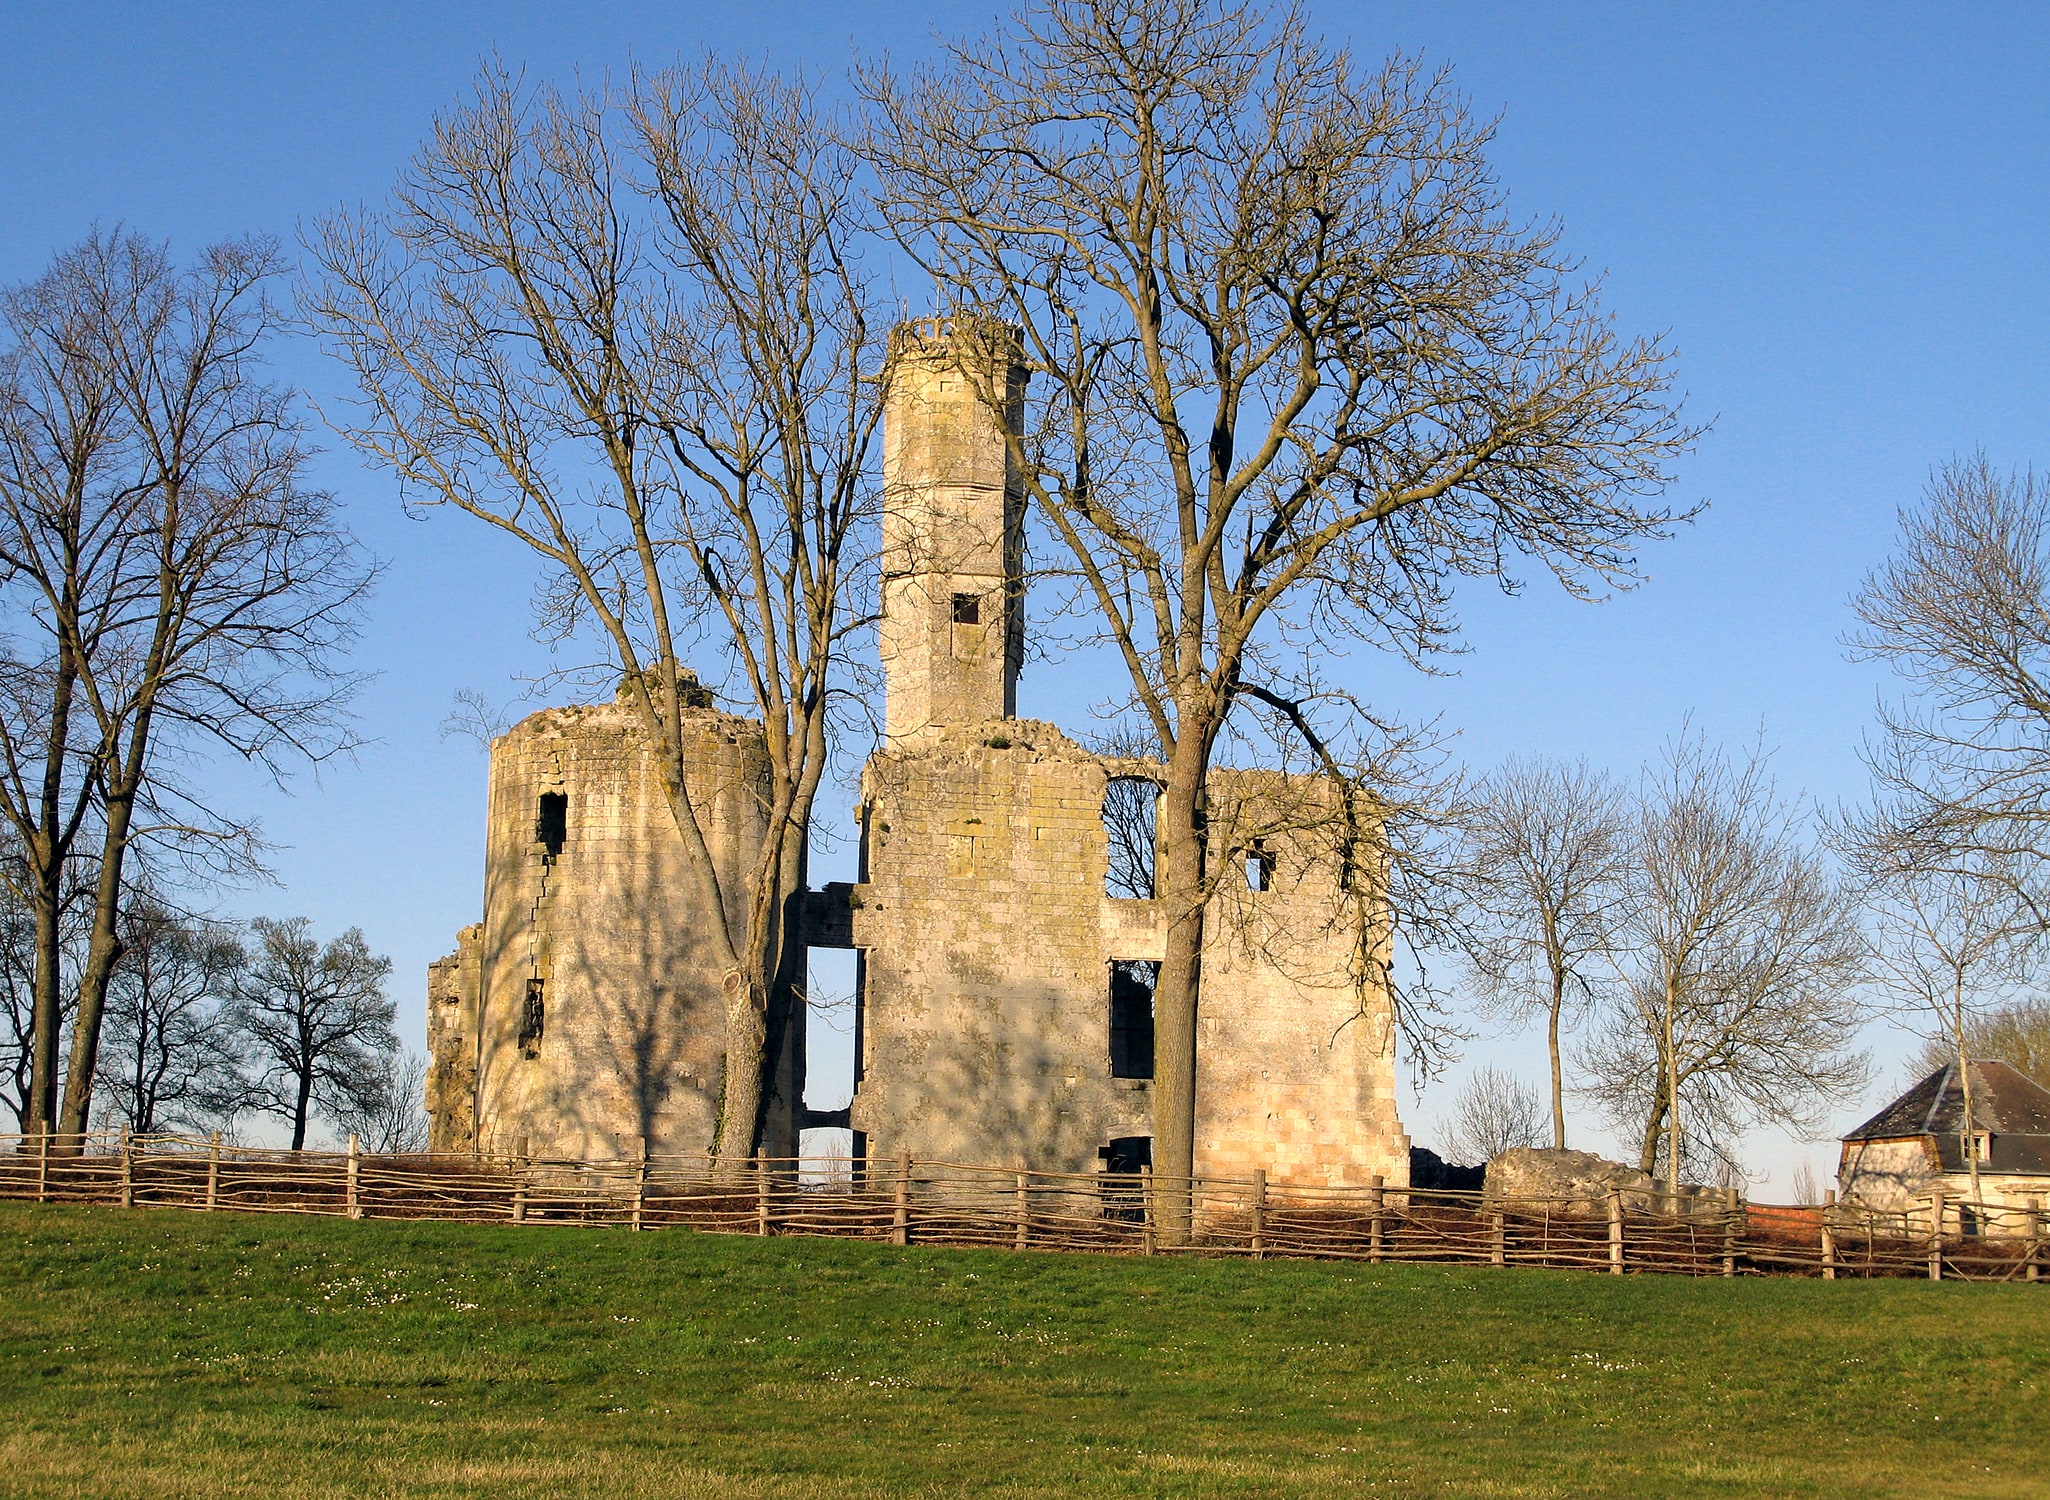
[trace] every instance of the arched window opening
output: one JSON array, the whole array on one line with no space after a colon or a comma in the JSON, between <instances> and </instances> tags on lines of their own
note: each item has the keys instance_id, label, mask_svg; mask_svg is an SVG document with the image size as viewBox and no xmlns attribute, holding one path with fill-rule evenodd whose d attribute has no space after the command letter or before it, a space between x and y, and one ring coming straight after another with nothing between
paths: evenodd
<instances>
[{"instance_id":1,"label":"arched window opening","mask_svg":"<svg viewBox=\"0 0 2050 1500\"><path fill-rule=\"evenodd\" d=\"M1156 896L1156 824L1159 784L1146 778L1122 777L1108 781L1101 811L1109 849L1104 891L1113 898L1151 900Z\"/></svg>"}]
</instances>

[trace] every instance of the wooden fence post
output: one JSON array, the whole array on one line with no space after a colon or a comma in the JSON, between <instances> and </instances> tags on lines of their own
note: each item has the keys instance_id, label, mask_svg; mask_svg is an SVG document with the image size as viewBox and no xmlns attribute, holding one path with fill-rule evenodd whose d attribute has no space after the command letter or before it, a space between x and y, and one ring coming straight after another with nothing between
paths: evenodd
<instances>
[{"instance_id":1,"label":"wooden fence post","mask_svg":"<svg viewBox=\"0 0 2050 1500\"><path fill-rule=\"evenodd\" d=\"M346 1216L353 1221L363 1216L360 1199L360 1137L352 1132L348 1139L345 1202Z\"/></svg>"},{"instance_id":2,"label":"wooden fence post","mask_svg":"<svg viewBox=\"0 0 2050 1500\"><path fill-rule=\"evenodd\" d=\"M513 1222L524 1223L527 1216L527 1178L528 1170L524 1155L518 1162L518 1170L511 1207L511 1215Z\"/></svg>"},{"instance_id":3,"label":"wooden fence post","mask_svg":"<svg viewBox=\"0 0 2050 1500\"><path fill-rule=\"evenodd\" d=\"M1264 1258L1267 1185L1265 1169L1255 1169L1253 1177L1251 1212L1251 1254L1255 1260Z\"/></svg>"},{"instance_id":4,"label":"wooden fence post","mask_svg":"<svg viewBox=\"0 0 2050 1500\"><path fill-rule=\"evenodd\" d=\"M1940 1189L1932 1192L1931 1207L1931 1234L1928 1253L1928 1279L1939 1282L1942 1278L1942 1254L1945 1199Z\"/></svg>"},{"instance_id":5,"label":"wooden fence post","mask_svg":"<svg viewBox=\"0 0 2050 1500\"><path fill-rule=\"evenodd\" d=\"M1726 1278L1733 1278L1736 1273L1736 1259L1739 1230L1739 1192L1735 1186L1725 1187L1725 1217L1722 1260L1722 1275Z\"/></svg>"},{"instance_id":6,"label":"wooden fence post","mask_svg":"<svg viewBox=\"0 0 2050 1500\"><path fill-rule=\"evenodd\" d=\"M2027 1199L2028 1230L2024 1276L2027 1281L2033 1282L2039 1279L2039 1261L2042 1221L2042 1202L2041 1197L2033 1196Z\"/></svg>"},{"instance_id":7,"label":"wooden fence post","mask_svg":"<svg viewBox=\"0 0 2050 1500\"><path fill-rule=\"evenodd\" d=\"M213 1211L217 1208L221 1159L221 1133L215 1130L210 1136L205 1202L206 1211Z\"/></svg>"},{"instance_id":8,"label":"wooden fence post","mask_svg":"<svg viewBox=\"0 0 2050 1500\"><path fill-rule=\"evenodd\" d=\"M48 1188L50 1130L48 1121L43 1121L38 1137L37 1203L47 1202Z\"/></svg>"},{"instance_id":9,"label":"wooden fence post","mask_svg":"<svg viewBox=\"0 0 2050 1500\"><path fill-rule=\"evenodd\" d=\"M125 1209L132 1208L134 1202L133 1135L129 1126L123 1125L121 1136L121 1189L120 1206Z\"/></svg>"},{"instance_id":10,"label":"wooden fence post","mask_svg":"<svg viewBox=\"0 0 2050 1500\"><path fill-rule=\"evenodd\" d=\"M1023 1250L1028 1247L1030 1226L1029 1213L1029 1179L1028 1172L1022 1165L1015 1175L1016 1205L1014 1231L1014 1249Z\"/></svg>"},{"instance_id":11,"label":"wooden fence post","mask_svg":"<svg viewBox=\"0 0 2050 1500\"><path fill-rule=\"evenodd\" d=\"M1822 1207L1820 1232L1822 1272L1823 1279L1836 1280L1837 1270L1836 1245L1831 1216L1835 1209L1837 1197L1835 1190L1826 1190Z\"/></svg>"},{"instance_id":12,"label":"wooden fence post","mask_svg":"<svg viewBox=\"0 0 2050 1500\"><path fill-rule=\"evenodd\" d=\"M1608 1195L1609 1237L1609 1272L1613 1275L1623 1275L1625 1269L1624 1246L1624 1223L1621 1191L1612 1187Z\"/></svg>"},{"instance_id":13,"label":"wooden fence post","mask_svg":"<svg viewBox=\"0 0 2050 1500\"><path fill-rule=\"evenodd\" d=\"M1369 1179L1370 1222L1369 1245L1369 1263L1380 1263L1384 1254L1384 1223L1385 1197L1384 1180L1381 1174L1372 1174Z\"/></svg>"},{"instance_id":14,"label":"wooden fence post","mask_svg":"<svg viewBox=\"0 0 2050 1500\"><path fill-rule=\"evenodd\" d=\"M757 1179L756 1231L757 1237L767 1237L771 1234L770 1185L768 1162L765 1148L758 1147L755 1156L756 1175Z\"/></svg>"},{"instance_id":15,"label":"wooden fence post","mask_svg":"<svg viewBox=\"0 0 2050 1500\"><path fill-rule=\"evenodd\" d=\"M646 1197L646 1190L649 1167L649 1156L647 1140L644 1135L641 1139L630 1228L635 1232L642 1232Z\"/></svg>"},{"instance_id":16,"label":"wooden fence post","mask_svg":"<svg viewBox=\"0 0 2050 1500\"><path fill-rule=\"evenodd\" d=\"M912 1158L908 1152L901 1152L898 1161L898 1171L895 1184L891 1244L898 1246L907 1246L910 1242L909 1189L912 1167Z\"/></svg>"},{"instance_id":17,"label":"wooden fence post","mask_svg":"<svg viewBox=\"0 0 2050 1500\"><path fill-rule=\"evenodd\" d=\"M1490 1264L1499 1267L1506 1265L1506 1215L1502 1210L1498 1209L1491 1214L1490 1235Z\"/></svg>"},{"instance_id":18,"label":"wooden fence post","mask_svg":"<svg viewBox=\"0 0 2050 1500\"><path fill-rule=\"evenodd\" d=\"M1155 1239L1154 1194L1152 1169L1150 1164L1142 1164L1140 1169L1141 1245L1143 1255L1152 1256L1156 1251Z\"/></svg>"}]
</instances>

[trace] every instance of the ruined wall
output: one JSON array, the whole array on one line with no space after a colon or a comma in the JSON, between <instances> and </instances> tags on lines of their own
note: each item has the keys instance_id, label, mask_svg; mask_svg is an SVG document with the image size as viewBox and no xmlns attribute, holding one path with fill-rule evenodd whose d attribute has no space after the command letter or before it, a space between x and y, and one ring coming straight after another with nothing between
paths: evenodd
<instances>
[{"instance_id":1,"label":"ruined wall","mask_svg":"<svg viewBox=\"0 0 2050 1500\"><path fill-rule=\"evenodd\" d=\"M1165 927L1157 902L1106 897L1103 800L1110 777L1135 768L1087 754L1046 723L998 721L941 731L873 758L864 781L864 879L853 888L852 941L862 952L857 1089L849 1117L873 1155L979 1162L1029 1161L1042 1170L1092 1171L1112 1139L1153 1135L1151 1081L1111 1077L1110 961L1161 957ZM1240 1176L1262 1167L1278 1180L1309 1184L1407 1181L1408 1142L1397 1121L1387 995L1376 985L1363 998L1353 982L1353 926L1331 919L1342 903L1315 859L1275 837L1273 890L1222 893L1208 923L1198 1085L1197 1172Z\"/></svg>"},{"instance_id":2,"label":"ruined wall","mask_svg":"<svg viewBox=\"0 0 2050 1500\"><path fill-rule=\"evenodd\" d=\"M541 711L492 744L483 924L457 956L459 971L475 961L479 994L470 1028L479 1148L568 1158L633 1155L644 1140L654 1153L704 1152L714 1140L723 1059L722 974L710 923L721 918L698 907L655 758L627 706L612 704ZM759 730L744 720L701 707L687 711L687 780L732 909L725 918L737 933L745 875L763 837L766 761ZM542 796L560 797L559 848L544 841ZM771 1136L788 1141L793 1133L787 1089Z\"/></svg>"},{"instance_id":3,"label":"ruined wall","mask_svg":"<svg viewBox=\"0 0 2050 1500\"><path fill-rule=\"evenodd\" d=\"M958 337L950 320L925 320L900 327L893 336L891 386L886 410L880 656L889 680L885 733L892 741L935 724L973 723L1014 713L1015 682L1023 651L1022 535L1024 488L987 401L998 398L1010 412L1013 426L1022 420L1026 381L1015 333L1000 324L973 323Z\"/></svg>"},{"instance_id":4,"label":"ruined wall","mask_svg":"<svg viewBox=\"0 0 2050 1500\"><path fill-rule=\"evenodd\" d=\"M480 981L482 924L474 924L460 931L457 951L429 965L426 1010L429 1069L425 1084L425 1109L429 1117L429 1151L470 1153L476 1146L475 1092Z\"/></svg>"}]
</instances>

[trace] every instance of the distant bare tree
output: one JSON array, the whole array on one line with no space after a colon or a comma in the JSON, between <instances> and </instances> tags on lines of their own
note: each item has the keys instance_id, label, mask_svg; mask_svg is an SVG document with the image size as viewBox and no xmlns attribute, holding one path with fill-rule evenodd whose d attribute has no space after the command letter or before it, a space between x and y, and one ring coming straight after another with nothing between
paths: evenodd
<instances>
[{"instance_id":1,"label":"distant bare tree","mask_svg":"<svg viewBox=\"0 0 2050 1500\"><path fill-rule=\"evenodd\" d=\"M2042 934L2027 906L2014 898L2021 882L2011 871L2012 859L1969 853L1935 868L1901 868L1889 858L1897 848L1882 831L1878 842L1864 851L1871 880L1869 906L1874 933L1870 971L1875 993L1921 1028L1934 1028L1958 1069L1963 1105L1959 1126L1960 1146L1969 1169L1973 1202L1981 1201L1977 1151L1972 1147L1977 1115L1971 1072L1973 1032L2028 979L2042 945Z\"/></svg>"},{"instance_id":2,"label":"distant bare tree","mask_svg":"<svg viewBox=\"0 0 2050 1500\"><path fill-rule=\"evenodd\" d=\"M145 1134L181 1125L198 1125L234 1108L237 1096L236 1047L227 1012L244 954L232 935L212 924L176 913L147 891L133 894L121 922L122 955L109 988L99 1061L101 1093L131 1130Z\"/></svg>"},{"instance_id":3,"label":"distant bare tree","mask_svg":"<svg viewBox=\"0 0 2050 1500\"><path fill-rule=\"evenodd\" d=\"M892 229L934 281L940 314L1019 326L1039 394L1013 458L1070 577L1129 676L1130 704L1162 749L1158 884L1168 926L1157 1004L1155 1152L1166 1237L1185 1234L1194 1137L1200 961L1214 855L1204 814L1214 753L1237 704L1263 700L1298 727L1317 705L1339 712L1317 665L1350 637L1421 658L1452 645L1451 585L1461 575L1506 579L1519 555L1583 592L1630 580L1630 547L1667 529L1675 514L1652 501L1690 435L1674 414L1666 353L1616 336L1546 225L1512 217L1485 158L1490 137L1444 80L1401 58L1375 71L1313 37L1299 13L1180 0L1045 0L1002 22L990 40L948 44L939 65L901 78L880 65L860 75L878 116L868 148ZM1007 394L967 358L963 377L994 412ZM1359 806L1371 789L1341 786L1335 806Z\"/></svg>"},{"instance_id":4,"label":"distant bare tree","mask_svg":"<svg viewBox=\"0 0 2050 1500\"><path fill-rule=\"evenodd\" d=\"M255 238L216 245L181 271L158 244L118 231L96 234L59 256L45 276L0 300L0 603L16 646L0 701L0 808L24 850L39 934L31 1117L75 1141L88 1125L107 990L122 955L120 912L133 856L153 843L203 867L249 869L257 849L252 827L220 816L178 782L177 772L213 747L281 771L296 758L329 756L349 743L341 718L356 682L333 665L372 577L327 495L307 485L310 456L292 392L264 380L263 347L279 321L264 292L282 266L273 243ZM56 1100L57 931L52 909L83 830L91 832L94 889L61 1104Z\"/></svg>"},{"instance_id":5,"label":"distant bare tree","mask_svg":"<svg viewBox=\"0 0 2050 1500\"><path fill-rule=\"evenodd\" d=\"M804 974L792 909L806 883L810 826L851 633L866 624L860 568L875 500L872 467L887 384L885 333L863 261L856 166L810 84L710 62L673 73L635 76L624 94L530 88L493 65L481 74L473 100L443 116L382 213L324 220L310 245L322 277L304 299L363 393L349 440L396 473L413 504L453 506L526 544L544 564L541 633L554 641L589 637L657 753L695 905L730 917L704 929L725 977L725 1060L718 1159L736 1165L752 1155L768 1101L767 1079ZM768 835L745 882L722 885L684 769L689 709L706 701L684 655L700 639L728 665L738 701L758 714L769 746Z\"/></svg>"},{"instance_id":6,"label":"distant bare tree","mask_svg":"<svg viewBox=\"0 0 2050 1500\"><path fill-rule=\"evenodd\" d=\"M2045 1086L2050 1086L2050 1001L2033 996L1990 1007L1967 1017L1965 1028L1967 1052L1976 1059L2006 1063ZM1908 1083L1918 1081L1957 1057L1951 1037L1931 1035L1908 1061Z\"/></svg>"},{"instance_id":7,"label":"distant bare tree","mask_svg":"<svg viewBox=\"0 0 2050 1500\"><path fill-rule=\"evenodd\" d=\"M429 1124L423 1105L428 1062L422 1055L408 1050L386 1055L378 1072L375 1090L366 1091L362 1101L342 1107L335 1116L339 1131L358 1136L363 1149L379 1155L425 1151Z\"/></svg>"},{"instance_id":8,"label":"distant bare tree","mask_svg":"<svg viewBox=\"0 0 2050 1500\"><path fill-rule=\"evenodd\" d=\"M1583 1057L1595 1094L1612 1118L1641 1128L1640 1166L1649 1171L1662 1160L1668 1188L1677 1191L1690 1153L1697 1162L1724 1153L1719 1142L1748 1120L1813 1128L1821 1106L1855 1097L1869 1076L1869 1060L1853 1043L1864 1017L1858 993L1865 953L1853 903L1803 835L1796 809L1776 791L1762 749L1739 760L1684 730L1645 778L1631 833L1631 893L1621 937L1619 999Z\"/></svg>"},{"instance_id":9,"label":"distant bare tree","mask_svg":"<svg viewBox=\"0 0 2050 1500\"><path fill-rule=\"evenodd\" d=\"M385 993L392 962L371 953L360 929L352 928L322 947L311 935L308 919L257 919L250 926L255 945L236 975L231 1021L243 1047L242 1108L279 1118L291 1127L291 1149L302 1150L314 1108L337 1120L364 1117L382 1108L389 1095L391 1059L400 1046L392 1025L396 1009Z\"/></svg>"},{"instance_id":10,"label":"distant bare tree","mask_svg":"<svg viewBox=\"0 0 2050 1500\"><path fill-rule=\"evenodd\" d=\"M1853 603L1862 625L1849 642L1854 656L1888 663L1908 688L1907 701L1882 707L1880 736L1867 752L1878 796L1863 834L1895 869L1997 871L2018 879L2016 895L2032 907L2039 925L2050 925L2039 893L2041 869L2050 855L2050 491L2030 475L2001 474L1979 454L1950 462L1931 476L1920 505L1900 510L1895 553L1867 577Z\"/></svg>"},{"instance_id":11,"label":"distant bare tree","mask_svg":"<svg viewBox=\"0 0 2050 1500\"><path fill-rule=\"evenodd\" d=\"M1552 1145L1566 1146L1561 1031L1569 1012L1593 999L1592 970L1611 950L1628 892L1629 842L1626 793L1620 785L1584 762L1512 759L1487 778L1476 791L1463 832L1469 918L1463 927L1468 964L1483 995L1512 1014L1545 1016L1550 1065Z\"/></svg>"},{"instance_id":12,"label":"distant bare tree","mask_svg":"<svg viewBox=\"0 0 2050 1500\"><path fill-rule=\"evenodd\" d=\"M1445 1141L1448 1160L1468 1164L1486 1163L1507 1150L1542 1146L1546 1133L1546 1108L1540 1094L1520 1077L1492 1066L1482 1066L1473 1072L1454 1099Z\"/></svg>"}]
</instances>

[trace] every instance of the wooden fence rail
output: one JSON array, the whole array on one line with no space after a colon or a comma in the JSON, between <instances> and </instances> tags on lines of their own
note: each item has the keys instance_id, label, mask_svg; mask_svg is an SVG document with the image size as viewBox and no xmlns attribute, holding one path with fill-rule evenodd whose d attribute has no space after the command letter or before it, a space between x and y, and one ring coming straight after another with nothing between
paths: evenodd
<instances>
[{"instance_id":1,"label":"wooden fence rail","mask_svg":"<svg viewBox=\"0 0 2050 1500\"><path fill-rule=\"evenodd\" d=\"M46 1137L0 1136L0 1199L131 1207L654 1229L677 1227L734 1234L831 1236L888 1243L1084 1251L1572 1268L1598 1272L2039 1281L2046 1259L2042 1209L1964 1206L1935 1195L1891 1214L1838 1205L1787 1207L1743 1203L1735 1194L1612 1193L1606 1201L1498 1199L1479 1193L1389 1187L1305 1188L1253 1177L1168 1180L1151 1174L1059 1173L937 1162L763 1157L721 1173L700 1158L652 1156L590 1161L377 1154L248 1148L209 1138L96 1134L54 1150ZM1187 1188L1195 1233L1187 1246L1167 1246L1156 1233L1156 1203Z\"/></svg>"}]
</instances>

